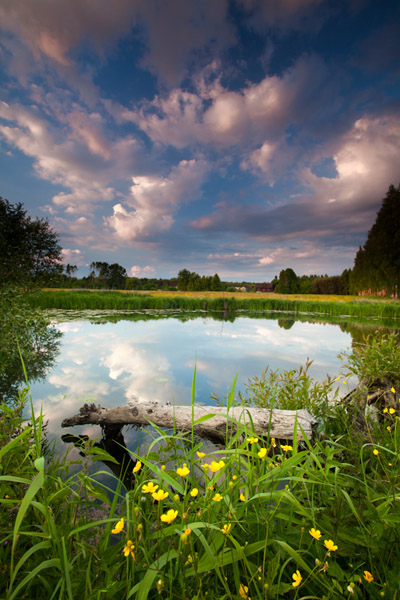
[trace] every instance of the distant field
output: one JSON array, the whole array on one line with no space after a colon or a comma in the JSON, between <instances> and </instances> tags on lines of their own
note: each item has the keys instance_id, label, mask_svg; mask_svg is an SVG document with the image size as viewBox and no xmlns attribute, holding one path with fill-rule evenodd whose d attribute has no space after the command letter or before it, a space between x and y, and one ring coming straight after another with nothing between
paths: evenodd
<instances>
[{"instance_id":1,"label":"distant field","mask_svg":"<svg viewBox=\"0 0 400 600\"><path fill-rule=\"evenodd\" d=\"M351 296L287 295L271 293L210 292L132 291L123 290L119 291L97 290L46 289L29 295L28 300L32 307L47 309L66 309L83 310L87 309L104 310L149 310L216 311L231 313L238 311L283 311L297 313L310 313L334 316L351 316L400 318L400 302L391 299Z\"/></svg>"}]
</instances>

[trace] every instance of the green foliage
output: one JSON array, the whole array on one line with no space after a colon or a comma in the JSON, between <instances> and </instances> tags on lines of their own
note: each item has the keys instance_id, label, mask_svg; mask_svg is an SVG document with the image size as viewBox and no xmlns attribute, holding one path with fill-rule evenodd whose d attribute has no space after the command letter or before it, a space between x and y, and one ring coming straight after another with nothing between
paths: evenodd
<instances>
[{"instance_id":1,"label":"green foliage","mask_svg":"<svg viewBox=\"0 0 400 600\"><path fill-rule=\"evenodd\" d=\"M109 483L101 483L87 473L87 462L95 449L89 440L85 446L80 472L70 476L71 462L48 459L46 468L32 441L32 429L21 424L19 410L0 421L0 456L3 469L0 476L0 595L7 600L24 597L68 599L175 598L203 600L248 598L268 600L286 598L327 598L331 600L397 598L399 588L400 534L399 502L400 468L398 414L392 415L393 429L390 434L384 425L371 423L370 437L357 449L351 442L352 431L343 429L339 439L303 440L299 446L261 437L251 428L240 427L223 449L203 445L193 436L156 430L145 450L134 455L141 460L133 489L125 491L111 473ZM169 495L158 501L142 488L151 482ZM177 470L186 463L189 472ZM202 466L216 461L212 469Z\"/></svg>"},{"instance_id":2,"label":"green foliage","mask_svg":"<svg viewBox=\"0 0 400 600\"><path fill-rule=\"evenodd\" d=\"M191 272L186 269L183 269L179 272L178 277L177 286L179 291L203 291L207 290L212 291L217 291L221 290L222 286L218 273L213 276L201 276L195 272Z\"/></svg>"},{"instance_id":3,"label":"green foliage","mask_svg":"<svg viewBox=\"0 0 400 600\"><path fill-rule=\"evenodd\" d=\"M362 342L354 344L352 352L348 354L344 353L345 365L350 373L362 378L362 382L368 387L374 384L377 385L387 382L391 382L389 386L400 386L400 336L398 332L388 333L377 331L373 334L369 334Z\"/></svg>"},{"instance_id":4,"label":"green foliage","mask_svg":"<svg viewBox=\"0 0 400 600\"><path fill-rule=\"evenodd\" d=\"M62 271L61 260L61 248L58 242L58 236L52 229L46 219L33 219L27 215L21 203L14 205L0 197L0 280L2 284L9 283L23 285L29 288L33 283L44 284Z\"/></svg>"},{"instance_id":5,"label":"green foliage","mask_svg":"<svg viewBox=\"0 0 400 600\"><path fill-rule=\"evenodd\" d=\"M359 248L350 280L350 288L353 294L362 291L373 293L384 291L388 295L399 296L400 258L400 185L396 188L391 184L377 216L375 223L369 232L365 245Z\"/></svg>"},{"instance_id":6,"label":"green foliage","mask_svg":"<svg viewBox=\"0 0 400 600\"><path fill-rule=\"evenodd\" d=\"M328 376L324 382L314 381L308 372L313 362L307 359L306 365L295 369L282 371L278 369L274 371L267 366L262 372L261 377L255 376L248 381L245 394L239 394L241 401L246 404L253 405L272 410L276 408L286 410L306 409L317 418L321 418L327 414L330 405L337 396L337 391L333 391L334 381Z\"/></svg>"},{"instance_id":7,"label":"green foliage","mask_svg":"<svg viewBox=\"0 0 400 600\"><path fill-rule=\"evenodd\" d=\"M278 283L274 289L274 291L278 293L287 294L296 293L300 291L299 279L291 267L286 269L281 271L279 277Z\"/></svg>"}]
</instances>

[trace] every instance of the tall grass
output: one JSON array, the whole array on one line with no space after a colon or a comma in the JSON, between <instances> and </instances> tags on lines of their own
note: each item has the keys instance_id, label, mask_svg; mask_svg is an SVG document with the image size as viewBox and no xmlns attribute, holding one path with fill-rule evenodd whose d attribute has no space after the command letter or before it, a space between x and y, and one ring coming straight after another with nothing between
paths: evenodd
<instances>
[{"instance_id":1,"label":"tall grass","mask_svg":"<svg viewBox=\"0 0 400 600\"><path fill-rule=\"evenodd\" d=\"M227 296L223 294L203 295L179 295L168 293L149 294L116 292L60 291L45 291L32 294L28 297L29 304L33 307L46 309L50 308L82 310L87 309L131 310L155 309L162 310L177 309L187 311L199 310L210 311L222 311L226 313L234 313L240 311L273 311L303 313L309 313L332 316L344 316L383 317L400 318L400 302L392 301L353 300L349 301L342 300L315 300L296 298L273 297L269 295L260 295L256 297L236 296Z\"/></svg>"},{"instance_id":2,"label":"tall grass","mask_svg":"<svg viewBox=\"0 0 400 600\"><path fill-rule=\"evenodd\" d=\"M145 452L131 453L138 460L133 488L128 491L109 473L109 483L101 483L86 471L87 459L99 457L89 440L85 446L79 474L70 475L71 462L42 456L34 441L32 425L22 421L21 408L27 398L22 395L14 410L3 406L0 424L0 453L2 468L0 479L0 596L8 600L23 598L95 599L162 598L185 599L292 598L297 599L400 598L400 551L399 486L400 482L399 365L388 368L385 350L376 345L372 351L374 362L383 354L382 373L392 376L393 388L384 393L394 411L383 411L380 403L378 420L373 420L365 407L367 432L361 440L355 436L354 423L347 418L349 407L338 402L328 416L340 433L297 442L295 430L293 442L260 437L252 428L240 424L237 432L229 437L225 448L208 448L191 433L186 435L154 428L155 433ZM227 401L227 415L234 400L234 386ZM360 358L346 361L354 368L364 363ZM196 399L193 378L192 403Z\"/></svg>"}]
</instances>

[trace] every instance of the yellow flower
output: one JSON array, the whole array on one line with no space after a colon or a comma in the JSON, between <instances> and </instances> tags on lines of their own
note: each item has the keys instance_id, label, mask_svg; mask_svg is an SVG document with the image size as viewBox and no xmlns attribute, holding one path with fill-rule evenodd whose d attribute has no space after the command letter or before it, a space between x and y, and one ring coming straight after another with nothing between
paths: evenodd
<instances>
[{"instance_id":1,"label":"yellow flower","mask_svg":"<svg viewBox=\"0 0 400 600\"><path fill-rule=\"evenodd\" d=\"M161 515L161 521L165 522L169 524L170 523L176 518L178 514L178 510L175 510L171 509L167 511L167 513Z\"/></svg>"},{"instance_id":2,"label":"yellow flower","mask_svg":"<svg viewBox=\"0 0 400 600\"><path fill-rule=\"evenodd\" d=\"M163 464L162 463L161 467L160 467L162 472L164 472L166 468L167 467Z\"/></svg>"},{"instance_id":3,"label":"yellow flower","mask_svg":"<svg viewBox=\"0 0 400 600\"><path fill-rule=\"evenodd\" d=\"M231 524L226 524L221 528L221 532L226 535L227 534L228 534L231 528Z\"/></svg>"},{"instance_id":4,"label":"yellow flower","mask_svg":"<svg viewBox=\"0 0 400 600\"><path fill-rule=\"evenodd\" d=\"M211 485L207 488L210 489L212 491L214 491L215 488L214 485Z\"/></svg>"},{"instance_id":5,"label":"yellow flower","mask_svg":"<svg viewBox=\"0 0 400 600\"><path fill-rule=\"evenodd\" d=\"M371 583L374 579L372 575L369 571L365 570L364 571L364 575L363 575L365 579L368 583Z\"/></svg>"},{"instance_id":6,"label":"yellow flower","mask_svg":"<svg viewBox=\"0 0 400 600\"><path fill-rule=\"evenodd\" d=\"M203 457L206 456L206 454L202 452L197 451L196 453L199 459L205 458Z\"/></svg>"},{"instance_id":7,"label":"yellow flower","mask_svg":"<svg viewBox=\"0 0 400 600\"><path fill-rule=\"evenodd\" d=\"M383 408L383 413L388 413L388 409L386 406L384 410Z\"/></svg>"},{"instance_id":8,"label":"yellow flower","mask_svg":"<svg viewBox=\"0 0 400 600\"><path fill-rule=\"evenodd\" d=\"M190 471L187 467L186 463L184 463L182 468L179 468L176 470L177 474L183 477L187 476L190 472Z\"/></svg>"},{"instance_id":9,"label":"yellow flower","mask_svg":"<svg viewBox=\"0 0 400 600\"><path fill-rule=\"evenodd\" d=\"M213 501L218 502L220 502L223 498L223 496L222 496L218 493L216 493L213 498Z\"/></svg>"},{"instance_id":10,"label":"yellow flower","mask_svg":"<svg viewBox=\"0 0 400 600\"><path fill-rule=\"evenodd\" d=\"M335 543L331 540L324 540L324 544L328 551L336 551L338 548L338 546L334 544Z\"/></svg>"},{"instance_id":11,"label":"yellow flower","mask_svg":"<svg viewBox=\"0 0 400 600\"><path fill-rule=\"evenodd\" d=\"M218 461L220 462L212 461L208 466L213 473L217 472L225 466L225 464L223 460Z\"/></svg>"},{"instance_id":12,"label":"yellow flower","mask_svg":"<svg viewBox=\"0 0 400 600\"><path fill-rule=\"evenodd\" d=\"M186 528L184 533L185 533L186 536L189 536L191 534L192 530L190 528Z\"/></svg>"},{"instance_id":13,"label":"yellow flower","mask_svg":"<svg viewBox=\"0 0 400 600\"><path fill-rule=\"evenodd\" d=\"M334 381L337 381L341 379L341 376L336 376L338 377L334 378Z\"/></svg>"},{"instance_id":14,"label":"yellow flower","mask_svg":"<svg viewBox=\"0 0 400 600\"><path fill-rule=\"evenodd\" d=\"M258 452L259 459L260 458L264 458L265 457L267 453L267 449L265 448L261 448Z\"/></svg>"},{"instance_id":15,"label":"yellow flower","mask_svg":"<svg viewBox=\"0 0 400 600\"><path fill-rule=\"evenodd\" d=\"M312 528L309 530L309 534L313 537L318 540L320 539L322 534L321 533L320 531L315 529L316 528Z\"/></svg>"},{"instance_id":16,"label":"yellow flower","mask_svg":"<svg viewBox=\"0 0 400 600\"><path fill-rule=\"evenodd\" d=\"M232 478L233 481L236 481L237 479L237 475L233 475Z\"/></svg>"},{"instance_id":17,"label":"yellow flower","mask_svg":"<svg viewBox=\"0 0 400 600\"><path fill-rule=\"evenodd\" d=\"M258 442L258 438L254 437L249 437L251 438L248 438L247 442L251 444L257 443Z\"/></svg>"},{"instance_id":18,"label":"yellow flower","mask_svg":"<svg viewBox=\"0 0 400 600\"><path fill-rule=\"evenodd\" d=\"M130 540L128 540L125 547L124 547L122 551L125 557L128 557L130 553L132 557L135 561L135 556L133 551L135 547L132 541Z\"/></svg>"},{"instance_id":19,"label":"yellow flower","mask_svg":"<svg viewBox=\"0 0 400 600\"><path fill-rule=\"evenodd\" d=\"M392 393L396 393L396 391L394 387L392 387L391 390Z\"/></svg>"},{"instance_id":20,"label":"yellow flower","mask_svg":"<svg viewBox=\"0 0 400 600\"><path fill-rule=\"evenodd\" d=\"M379 451L376 449L374 449L373 452L373 454L377 456L378 454L379 456Z\"/></svg>"},{"instance_id":21,"label":"yellow flower","mask_svg":"<svg viewBox=\"0 0 400 600\"><path fill-rule=\"evenodd\" d=\"M124 518L121 518L117 523L112 531L112 533L117 534L121 532L124 528Z\"/></svg>"},{"instance_id":22,"label":"yellow flower","mask_svg":"<svg viewBox=\"0 0 400 600\"><path fill-rule=\"evenodd\" d=\"M135 473L139 471L142 467L142 462L139 460L138 460L132 472Z\"/></svg>"},{"instance_id":23,"label":"yellow flower","mask_svg":"<svg viewBox=\"0 0 400 600\"><path fill-rule=\"evenodd\" d=\"M198 494L199 493L197 488L193 488L190 492L190 494L194 499Z\"/></svg>"},{"instance_id":24,"label":"yellow flower","mask_svg":"<svg viewBox=\"0 0 400 600\"><path fill-rule=\"evenodd\" d=\"M142 486L142 492L146 494L147 493L151 493L151 494L157 490L159 486L154 484L153 482L149 482L149 483Z\"/></svg>"},{"instance_id":25,"label":"yellow flower","mask_svg":"<svg viewBox=\"0 0 400 600\"><path fill-rule=\"evenodd\" d=\"M239 497L240 501L244 501L242 502L246 501L246 499L243 493L241 493Z\"/></svg>"},{"instance_id":26,"label":"yellow flower","mask_svg":"<svg viewBox=\"0 0 400 600\"><path fill-rule=\"evenodd\" d=\"M302 580L302 577L299 570L295 570L297 571L292 575L293 580L294 580L292 584L293 587L298 587L300 584Z\"/></svg>"},{"instance_id":27,"label":"yellow flower","mask_svg":"<svg viewBox=\"0 0 400 600\"><path fill-rule=\"evenodd\" d=\"M391 432L391 428L392 427L388 426L385 428L390 432Z\"/></svg>"},{"instance_id":28,"label":"yellow flower","mask_svg":"<svg viewBox=\"0 0 400 600\"><path fill-rule=\"evenodd\" d=\"M391 408L390 407L389 412L390 414L394 414L396 412L395 409Z\"/></svg>"},{"instance_id":29,"label":"yellow flower","mask_svg":"<svg viewBox=\"0 0 400 600\"><path fill-rule=\"evenodd\" d=\"M281 448L284 452L287 452L293 450L292 446L288 445L282 445Z\"/></svg>"},{"instance_id":30,"label":"yellow flower","mask_svg":"<svg viewBox=\"0 0 400 600\"><path fill-rule=\"evenodd\" d=\"M271 443L272 447L276 447L276 443L275 438L271 438Z\"/></svg>"},{"instance_id":31,"label":"yellow flower","mask_svg":"<svg viewBox=\"0 0 400 600\"><path fill-rule=\"evenodd\" d=\"M248 594L247 596L248 591L248 587L242 584L241 583L239 589L239 593L240 597L244 600L247 600L248 598Z\"/></svg>"},{"instance_id":32,"label":"yellow flower","mask_svg":"<svg viewBox=\"0 0 400 600\"><path fill-rule=\"evenodd\" d=\"M343 379L343 384L347 384L348 383L344 380Z\"/></svg>"},{"instance_id":33,"label":"yellow flower","mask_svg":"<svg viewBox=\"0 0 400 600\"><path fill-rule=\"evenodd\" d=\"M152 493L153 500L160 501L168 497L169 495L169 493L160 489L157 491Z\"/></svg>"}]
</instances>

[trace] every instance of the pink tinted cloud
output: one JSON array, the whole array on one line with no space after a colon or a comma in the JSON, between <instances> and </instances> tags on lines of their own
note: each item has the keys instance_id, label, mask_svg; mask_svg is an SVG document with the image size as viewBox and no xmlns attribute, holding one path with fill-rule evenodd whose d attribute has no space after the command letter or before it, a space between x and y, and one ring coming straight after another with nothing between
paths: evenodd
<instances>
[{"instance_id":1,"label":"pink tinted cloud","mask_svg":"<svg viewBox=\"0 0 400 600\"><path fill-rule=\"evenodd\" d=\"M312 239L318 236L349 234L366 231L373 223L375 214L390 184L397 184L398 176L398 149L400 145L400 122L396 115L388 115L379 118L366 116L356 121L344 136L338 141L336 151L333 157L338 174L336 178L318 177L308 168L303 170L300 183L308 188L308 193L301 192L278 206L259 206L253 205L241 206L233 204L216 207L212 213L191 222L194 229L221 231L228 229L244 232L256 239L268 241L302 238Z\"/></svg>"}]
</instances>

